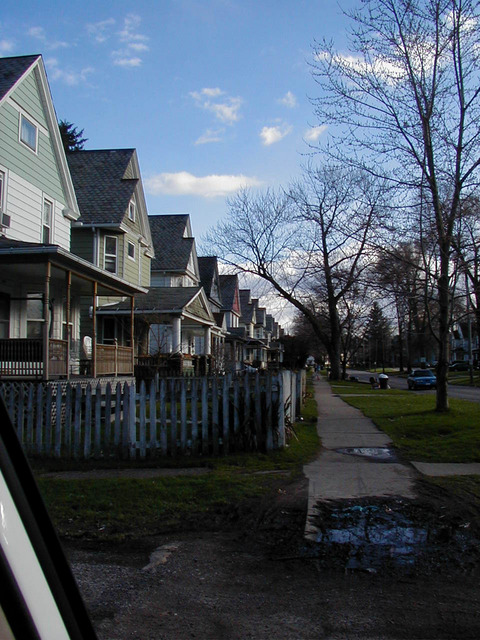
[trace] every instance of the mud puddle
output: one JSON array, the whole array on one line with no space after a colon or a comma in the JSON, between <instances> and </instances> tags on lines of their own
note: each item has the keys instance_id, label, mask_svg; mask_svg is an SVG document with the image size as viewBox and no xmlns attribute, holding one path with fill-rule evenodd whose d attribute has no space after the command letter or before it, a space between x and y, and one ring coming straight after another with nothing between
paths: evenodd
<instances>
[{"instance_id":1,"label":"mud puddle","mask_svg":"<svg viewBox=\"0 0 480 640\"><path fill-rule=\"evenodd\" d=\"M351 447L347 448L343 448L335 449L336 452L347 455L351 455L365 458L373 462L397 462L397 458L393 450L388 447Z\"/></svg>"},{"instance_id":2,"label":"mud puddle","mask_svg":"<svg viewBox=\"0 0 480 640\"><path fill-rule=\"evenodd\" d=\"M432 512L431 507L406 500L366 499L359 501L341 501L333 503L318 503L317 514L310 520L317 529L317 534L308 551L317 558L324 567L344 569L346 573L358 571L375 573L385 570L398 570L404 572L452 567L464 572L470 572L480 568L480 541L470 530L470 523L456 519L451 520L445 512Z\"/></svg>"}]
</instances>

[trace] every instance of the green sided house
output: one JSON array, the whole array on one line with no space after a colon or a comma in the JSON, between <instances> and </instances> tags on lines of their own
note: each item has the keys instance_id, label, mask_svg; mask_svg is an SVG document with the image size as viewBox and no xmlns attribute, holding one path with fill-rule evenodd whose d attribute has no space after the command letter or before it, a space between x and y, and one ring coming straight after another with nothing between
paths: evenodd
<instances>
[{"instance_id":1,"label":"green sided house","mask_svg":"<svg viewBox=\"0 0 480 640\"><path fill-rule=\"evenodd\" d=\"M107 273L145 291L150 286L150 268L154 253L138 159L135 149L113 149L109 150L76 151L66 154L81 216L72 225L72 252L93 264ZM132 298L120 300L128 307L128 314L104 314L99 312L116 307L119 302L118 296L107 296L98 294L96 308L96 335L102 346L102 354L113 350L120 354L126 349L138 350L132 338L135 334ZM82 310L82 324L89 336L93 334L92 309L85 304ZM84 353L87 369L89 364L89 353Z\"/></svg>"},{"instance_id":2,"label":"green sided house","mask_svg":"<svg viewBox=\"0 0 480 640\"><path fill-rule=\"evenodd\" d=\"M94 376L133 373L133 347L128 345L120 356L114 349L103 351L104 344L96 326L97 299L128 299L133 310L134 295L145 292L140 274L128 281L121 270L104 269L104 264L74 250L71 244L73 225L79 225L81 214L62 144L42 57L36 55L0 59L0 380L47 380L72 377L81 374L81 362L87 344L91 362L90 373ZM82 325L81 309L86 307L91 311L87 328Z\"/></svg>"}]
</instances>

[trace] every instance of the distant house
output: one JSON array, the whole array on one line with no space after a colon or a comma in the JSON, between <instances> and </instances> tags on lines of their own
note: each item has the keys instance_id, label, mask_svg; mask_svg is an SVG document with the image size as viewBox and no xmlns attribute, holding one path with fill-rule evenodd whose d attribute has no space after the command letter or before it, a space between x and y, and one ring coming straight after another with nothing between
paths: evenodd
<instances>
[{"instance_id":1,"label":"distant house","mask_svg":"<svg viewBox=\"0 0 480 640\"><path fill-rule=\"evenodd\" d=\"M142 338L139 345L139 366L152 367L183 374L210 371L214 365L214 356L212 352L212 337L216 324L207 296L201 284L196 248L188 214L148 216L155 253L151 266L151 283L149 293L141 298L135 306L135 317L138 325L143 325ZM128 313L127 304L121 303L102 310L102 314L116 314Z\"/></svg>"},{"instance_id":2,"label":"distant house","mask_svg":"<svg viewBox=\"0 0 480 640\"><path fill-rule=\"evenodd\" d=\"M0 378L5 379L57 379L79 374L82 355L82 331L80 311L83 299L94 310L97 296L131 297L143 290L137 282L131 283L71 251L71 230L80 218L80 211L62 144L42 57L38 55L0 59L0 261L2 276L0 283ZM92 375L122 373L133 374L133 349L126 350L121 364L117 369L107 353L102 359L102 367L97 366L97 340L94 330L91 345Z\"/></svg>"},{"instance_id":3,"label":"distant house","mask_svg":"<svg viewBox=\"0 0 480 640\"><path fill-rule=\"evenodd\" d=\"M233 275L221 274L219 277L220 293L225 320L226 329L225 342L225 365L227 370L233 371L237 371L243 368L246 357L245 349L246 339L246 333L245 328L240 327L241 308L240 305L239 281L237 275Z\"/></svg>"}]
</instances>

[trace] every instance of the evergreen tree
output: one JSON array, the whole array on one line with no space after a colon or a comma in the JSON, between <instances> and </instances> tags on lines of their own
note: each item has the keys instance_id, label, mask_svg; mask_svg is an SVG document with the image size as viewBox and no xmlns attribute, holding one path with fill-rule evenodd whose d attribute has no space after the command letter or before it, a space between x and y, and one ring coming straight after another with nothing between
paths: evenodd
<instances>
[{"instance_id":1,"label":"evergreen tree","mask_svg":"<svg viewBox=\"0 0 480 640\"><path fill-rule=\"evenodd\" d=\"M59 127L63 145L65 152L71 152L83 150L85 142L89 139L83 137L84 129L78 131L77 127L65 120L61 120L59 123Z\"/></svg>"}]
</instances>

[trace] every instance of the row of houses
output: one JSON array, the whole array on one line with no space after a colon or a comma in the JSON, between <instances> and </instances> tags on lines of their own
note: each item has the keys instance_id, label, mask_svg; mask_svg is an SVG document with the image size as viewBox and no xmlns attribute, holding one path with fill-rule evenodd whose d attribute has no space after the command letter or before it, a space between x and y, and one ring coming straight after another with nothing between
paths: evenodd
<instances>
[{"instance_id":1,"label":"row of houses","mask_svg":"<svg viewBox=\"0 0 480 640\"><path fill-rule=\"evenodd\" d=\"M41 55L0 58L0 379L69 379L73 377L150 376L152 371L179 374L212 373L250 368L278 368L282 362L281 327L249 290L240 289L237 275L221 275L216 257L198 257L189 215L148 215L136 150L124 149L65 152Z\"/></svg>"}]
</instances>

